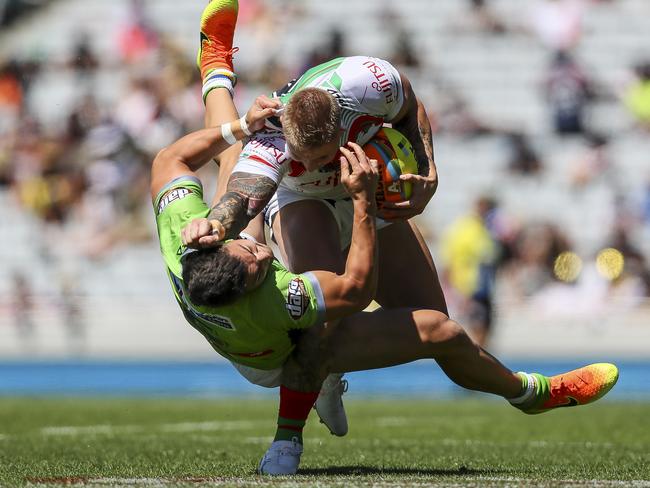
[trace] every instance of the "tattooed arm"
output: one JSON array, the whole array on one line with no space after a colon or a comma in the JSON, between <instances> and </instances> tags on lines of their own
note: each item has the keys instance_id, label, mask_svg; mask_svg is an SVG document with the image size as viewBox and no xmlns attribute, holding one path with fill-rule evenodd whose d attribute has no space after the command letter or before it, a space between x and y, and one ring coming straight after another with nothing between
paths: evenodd
<instances>
[{"instance_id":1,"label":"tattooed arm","mask_svg":"<svg viewBox=\"0 0 650 488\"><path fill-rule=\"evenodd\" d=\"M277 184L271 179L265 176L241 172L235 172L230 176L226 192L218 203L212 209L208 217L209 220L216 220L220 222L224 230L223 239L235 238L247 226L250 221L262 211L277 189Z\"/></svg>"},{"instance_id":2,"label":"tattooed arm","mask_svg":"<svg viewBox=\"0 0 650 488\"><path fill-rule=\"evenodd\" d=\"M417 99L409 81L404 75L400 73L404 91L404 103L400 112L391 122L394 128L403 133L409 140L413 146L418 164L418 175L402 175L401 179L412 183L413 192L409 201L397 203L386 202L382 214L384 218L405 220L421 213L435 193L438 185L438 177L434 157L431 126L425 109L422 103Z\"/></svg>"},{"instance_id":3,"label":"tattooed arm","mask_svg":"<svg viewBox=\"0 0 650 488\"><path fill-rule=\"evenodd\" d=\"M230 122L230 133L222 134L222 130L225 126L204 129L188 134L158 153L152 164L150 189L152 200L155 200L159 193L170 181L181 176L192 175L216 155L232 145L226 138L242 139L246 136L240 120ZM264 96L259 96L244 117L250 131L255 131L261 129L265 119L274 114L275 110L278 106L278 102L271 100Z\"/></svg>"}]
</instances>

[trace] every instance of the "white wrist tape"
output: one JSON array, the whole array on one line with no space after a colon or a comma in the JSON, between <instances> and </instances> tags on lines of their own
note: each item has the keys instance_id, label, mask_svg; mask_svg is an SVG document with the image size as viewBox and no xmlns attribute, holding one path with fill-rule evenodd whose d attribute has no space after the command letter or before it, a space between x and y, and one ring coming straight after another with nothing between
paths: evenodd
<instances>
[{"instance_id":1,"label":"white wrist tape","mask_svg":"<svg viewBox=\"0 0 650 488\"><path fill-rule=\"evenodd\" d=\"M223 139L231 145L233 145L238 142L237 141L232 131L232 127L230 122L221 125L221 132Z\"/></svg>"},{"instance_id":2,"label":"white wrist tape","mask_svg":"<svg viewBox=\"0 0 650 488\"><path fill-rule=\"evenodd\" d=\"M242 130L247 136L251 136L253 134L252 133L249 129L244 115L239 119L240 121L240 125Z\"/></svg>"}]
</instances>

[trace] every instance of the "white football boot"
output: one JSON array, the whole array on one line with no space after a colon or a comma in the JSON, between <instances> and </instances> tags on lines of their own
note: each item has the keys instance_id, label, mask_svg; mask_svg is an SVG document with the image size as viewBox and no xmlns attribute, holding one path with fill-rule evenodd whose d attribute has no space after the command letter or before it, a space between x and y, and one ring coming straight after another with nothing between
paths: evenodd
<instances>
[{"instance_id":1,"label":"white football boot","mask_svg":"<svg viewBox=\"0 0 650 488\"><path fill-rule=\"evenodd\" d=\"M333 373L328 375L322 385L321 390L314 406L320 419L321 423L325 424L333 435L340 436L345 436L348 431L348 424L346 414L342 400L342 395L348 390L348 381L342 379L343 374L335 374Z\"/></svg>"},{"instance_id":2,"label":"white football boot","mask_svg":"<svg viewBox=\"0 0 650 488\"><path fill-rule=\"evenodd\" d=\"M258 467L258 473L273 476L288 475L292 475L296 473L298 469L301 455L303 451L303 446L297 441L296 437L291 441L287 441L281 440L273 442L261 460Z\"/></svg>"}]
</instances>

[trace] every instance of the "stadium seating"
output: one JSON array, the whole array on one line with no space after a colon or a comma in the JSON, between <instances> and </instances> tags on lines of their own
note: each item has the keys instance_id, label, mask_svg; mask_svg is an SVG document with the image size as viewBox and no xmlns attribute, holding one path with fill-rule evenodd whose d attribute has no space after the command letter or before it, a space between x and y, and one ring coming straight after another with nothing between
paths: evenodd
<instances>
[{"instance_id":1,"label":"stadium seating","mask_svg":"<svg viewBox=\"0 0 650 488\"><path fill-rule=\"evenodd\" d=\"M440 84L451 86L466 99L475 115L492 124L521 127L531 134L547 170L541 176L529 179L512 175L505 169L507 150L500 136L484 136L470 140L445 134L436 138L436 153L441 179L440 191L421 220L432 236L469 209L478 193L494 192L510 212L528 220L535 218L555 221L570 234L580 252L590 254L604 241L614 215L612 209L616 193L612 185L600 181L577 193L568 187L568 166L586 146L578 140L561 140L552 134L547 111L539 86L551 54L523 32L499 36L449 31L450 20L462 16L467 3L456 0L401 0L398 12L386 2L386 15L396 13L411 35L422 60L423 72L415 75L412 83L434 112L439 108L435 93ZM182 318L171 298L155 243L121 248L100 263L65 260L65 249L56 250L62 269L72 268L81 281L83 304L92 336L91 352L111 354L121 350L128 356L155 333L158 346L149 346L162 354L198 350L209 353L191 330L180 325ZM126 18L127 0L59 0L26 20L0 33L0 57L9 53L23 57L36 53L55 63L64 63L78 32L71 25L89 34L101 59L106 62L94 80L103 102L115 101L127 81L125 71L119 66L113 45L117 30ZM393 39L390 24L376 15L377 4L366 0L301 1L307 15L298 19L282 19L282 2L267 2L278 7L278 28L267 51L262 50L252 26L242 26L235 39L241 50L235 61L244 71L280 53L295 71L311 49L321 44L325 35L335 24L346 33L346 44L353 53L390 56ZM650 33L646 24L650 12L646 0L622 0L594 5L586 15L584 38L576 54L595 77L614 91L629 67L650 47ZM3 210L0 232L19 245L4 245L0 251L0 269L25 269L33 278L33 287L41 297L57 296L56 274L62 270L48 265L45 251L34 236L43 231L36 219L16 205L8 193L0 191L0 206ZM621 186L628 193L638 192L650 176L650 143L647 136L628 130L611 141L611 154ZM149 1L148 10L151 22L192 56L198 39L197 22L203 2ZM30 107L47 123L55 125L80 94L69 71L50 68L34 85ZM618 102L607 101L596 104L592 122L597 128L612 132L631 128L632 122ZM5 299L0 316L0 355L17 350ZM494 1L496 11L512 24L522 23L520 2L513 0ZM60 351L65 338L59 333L56 347L42 346L53 355ZM11 295L9 279L0 280L0 291L5 298ZM133 339L133 344L123 345L125 336ZM644 241L644 251L650 255L650 245Z\"/></svg>"}]
</instances>

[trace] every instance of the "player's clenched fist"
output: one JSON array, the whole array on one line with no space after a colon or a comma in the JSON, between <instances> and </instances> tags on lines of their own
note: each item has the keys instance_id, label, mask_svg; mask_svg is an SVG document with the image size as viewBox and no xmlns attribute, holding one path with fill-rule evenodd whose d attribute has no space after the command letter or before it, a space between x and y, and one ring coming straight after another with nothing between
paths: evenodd
<instances>
[{"instance_id":1,"label":"player's clenched fist","mask_svg":"<svg viewBox=\"0 0 650 488\"><path fill-rule=\"evenodd\" d=\"M341 181L350 195L354 199L362 199L366 200L374 205L375 197L379 174L377 161L368 159L362 148L357 144L352 142L348 142L348 148L344 147L339 148L342 154L340 159L341 165Z\"/></svg>"},{"instance_id":2,"label":"player's clenched fist","mask_svg":"<svg viewBox=\"0 0 650 488\"><path fill-rule=\"evenodd\" d=\"M264 121L269 117L275 115L277 109L281 108L282 105L280 101L276 99L272 99L264 95L260 95L256 99L251 107L248 111L245 116L248 127L251 132L255 132L261 130L264 126Z\"/></svg>"},{"instance_id":3,"label":"player's clenched fist","mask_svg":"<svg viewBox=\"0 0 650 488\"><path fill-rule=\"evenodd\" d=\"M219 221L214 219L210 220L206 218L202 218L193 220L182 229L181 235L183 244L187 247L198 249L210 247L214 247L222 243L225 234L225 230L223 226Z\"/></svg>"}]
</instances>

